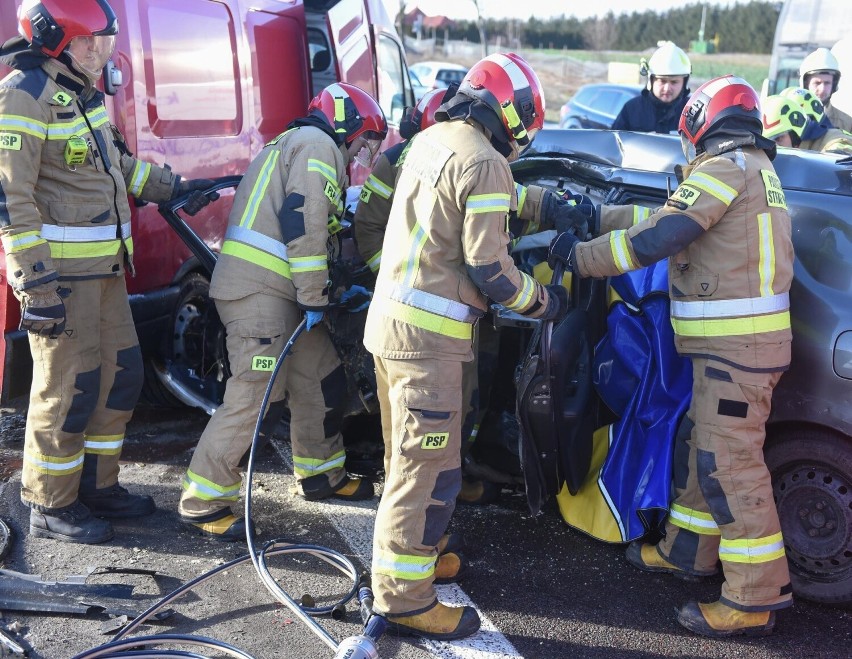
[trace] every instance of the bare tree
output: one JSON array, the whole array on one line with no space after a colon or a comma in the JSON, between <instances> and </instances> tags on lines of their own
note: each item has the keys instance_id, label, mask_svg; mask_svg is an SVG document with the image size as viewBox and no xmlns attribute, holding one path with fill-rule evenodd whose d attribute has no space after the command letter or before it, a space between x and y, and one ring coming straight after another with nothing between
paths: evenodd
<instances>
[{"instance_id":1,"label":"bare tree","mask_svg":"<svg viewBox=\"0 0 852 659\"><path fill-rule=\"evenodd\" d=\"M483 13L483 0L471 0L477 12L477 27L479 34L481 45L482 58L486 57L488 53L487 38Z\"/></svg>"},{"instance_id":2,"label":"bare tree","mask_svg":"<svg viewBox=\"0 0 852 659\"><path fill-rule=\"evenodd\" d=\"M594 50L607 50L611 48L615 42L617 34L616 21L612 12L610 10L604 17L596 19L593 24L589 37Z\"/></svg>"}]
</instances>

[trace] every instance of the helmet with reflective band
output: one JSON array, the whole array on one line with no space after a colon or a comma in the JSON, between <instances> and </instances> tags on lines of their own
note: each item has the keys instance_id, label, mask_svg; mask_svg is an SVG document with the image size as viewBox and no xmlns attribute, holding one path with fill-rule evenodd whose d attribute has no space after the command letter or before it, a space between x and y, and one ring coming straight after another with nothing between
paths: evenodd
<instances>
[{"instance_id":1,"label":"helmet with reflective band","mask_svg":"<svg viewBox=\"0 0 852 659\"><path fill-rule=\"evenodd\" d=\"M751 121L755 127L755 133L762 133L762 118L758 95L748 82L734 75L726 75L711 80L701 85L690 97L681 114L678 130L692 145L697 146L712 128L727 118L735 117Z\"/></svg>"},{"instance_id":2,"label":"helmet with reflective band","mask_svg":"<svg viewBox=\"0 0 852 659\"><path fill-rule=\"evenodd\" d=\"M805 115L817 123L821 122L825 113L824 106L820 100L812 93L806 89L798 87L788 87L781 91L779 95L798 104Z\"/></svg>"},{"instance_id":3,"label":"helmet with reflective band","mask_svg":"<svg viewBox=\"0 0 852 659\"><path fill-rule=\"evenodd\" d=\"M77 37L112 36L118 34L118 22L114 12L106 0L24 0L19 10L19 30L22 36L36 48L48 56L56 58L61 54L72 40Z\"/></svg>"},{"instance_id":4,"label":"helmet with reflective band","mask_svg":"<svg viewBox=\"0 0 852 659\"><path fill-rule=\"evenodd\" d=\"M359 87L341 82L329 85L310 101L309 110L317 110L322 114L336 133L344 136L344 142L348 145L361 135L366 138L383 140L387 134L387 123L382 110L375 99Z\"/></svg>"},{"instance_id":5,"label":"helmet with reflective band","mask_svg":"<svg viewBox=\"0 0 852 659\"><path fill-rule=\"evenodd\" d=\"M800 76L800 82L803 87L808 87L810 77L815 74L827 74L832 76L833 80L833 91L837 90L841 74L839 62L836 56L827 48L821 47L812 52L803 60L799 70Z\"/></svg>"},{"instance_id":6,"label":"helmet with reflective band","mask_svg":"<svg viewBox=\"0 0 852 659\"><path fill-rule=\"evenodd\" d=\"M419 130L423 130L436 123L435 114L437 110L443 102L447 90L443 89L434 89L423 95L416 105L412 114L411 120L416 124Z\"/></svg>"},{"instance_id":7,"label":"helmet with reflective band","mask_svg":"<svg viewBox=\"0 0 852 659\"><path fill-rule=\"evenodd\" d=\"M792 132L801 139L807 120L806 116L797 102L779 95L774 95L766 98L762 106L763 128L764 137L772 139L786 132Z\"/></svg>"},{"instance_id":8,"label":"helmet with reflective band","mask_svg":"<svg viewBox=\"0 0 852 659\"><path fill-rule=\"evenodd\" d=\"M545 104L543 88L536 74L524 59L513 53L491 55L477 62L466 74L459 87L459 92L482 101L488 105L503 122L510 140L517 142L521 147L529 144L537 131L543 127Z\"/></svg>"}]
</instances>

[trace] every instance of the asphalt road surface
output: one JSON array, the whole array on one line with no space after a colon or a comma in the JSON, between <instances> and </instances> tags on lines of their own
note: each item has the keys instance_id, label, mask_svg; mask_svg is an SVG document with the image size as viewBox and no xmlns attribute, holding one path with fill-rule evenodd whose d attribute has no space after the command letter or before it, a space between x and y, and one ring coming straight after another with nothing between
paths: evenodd
<instances>
[{"instance_id":1,"label":"asphalt road surface","mask_svg":"<svg viewBox=\"0 0 852 659\"><path fill-rule=\"evenodd\" d=\"M567 527L553 506L534 519L529 516L522 493L504 490L496 504L458 508L451 527L465 535L470 563L467 577L459 585L439 586L439 596L445 601L475 605L483 617L482 631L470 639L454 643L416 643L384 635L379 644L380 657L470 659L555 659L597 657L707 657L749 659L788 658L847 658L852 656L852 616L849 611L797 600L795 608L780 612L775 635L758 639L708 640L685 631L675 620L674 607L692 598L707 601L717 598L720 583L688 584L669 577L638 572L625 562L623 546L606 545ZM123 584L118 600L106 601L97 593L73 601L90 605L89 614L11 611L8 600L17 593L0 592L1 626L28 649L30 657L68 658L109 641L122 620L116 613L133 617L179 585L246 553L243 545L217 543L193 534L180 524L176 511L182 477L207 418L197 411L139 408L128 430L121 480L130 490L154 496L159 510L149 518L117 524L115 540L100 546L75 545L28 537L28 512L19 501L24 419L22 406L0 410L0 516L10 524L14 539L1 567L57 583L99 567L86 582L105 590L104 584ZM249 563L225 571L169 606L175 613L164 621L144 625L135 634L177 633L205 636L225 641L256 658L330 658L335 653L266 590ZM321 545L341 552L362 568L369 568L375 501L355 504L304 502L289 491L294 481L288 441L275 439L258 457L253 486L254 515L262 539ZM321 604L343 596L350 585L342 575L315 556L301 555L270 558L271 573L295 600L308 593ZM355 635L362 629L353 603L345 620L317 619L335 640ZM55 607L70 586L50 582L42 587ZM129 568L137 573L103 573L105 568Z\"/></svg>"}]
</instances>

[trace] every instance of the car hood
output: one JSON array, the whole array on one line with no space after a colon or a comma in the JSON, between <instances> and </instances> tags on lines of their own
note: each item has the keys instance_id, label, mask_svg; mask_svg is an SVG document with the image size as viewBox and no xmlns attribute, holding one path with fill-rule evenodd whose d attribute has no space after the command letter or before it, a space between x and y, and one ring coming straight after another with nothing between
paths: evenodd
<instances>
[{"instance_id":1,"label":"car hood","mask_svg":"<svg viewBox=\"0 0 852 659\"><path fill-rule=\"evenodd\" d=\"M676 165L686 165L678 136L623 131L546 129L539 132L533 143L512 166L514 172L523 178L539 175L576 178L599 184L618 182L648 184L648 175L672 175ZM784 188L815 191L852 196L852 158L845 158L792 149L779 149L774 165Z\"/></svg>"}]
</instances>

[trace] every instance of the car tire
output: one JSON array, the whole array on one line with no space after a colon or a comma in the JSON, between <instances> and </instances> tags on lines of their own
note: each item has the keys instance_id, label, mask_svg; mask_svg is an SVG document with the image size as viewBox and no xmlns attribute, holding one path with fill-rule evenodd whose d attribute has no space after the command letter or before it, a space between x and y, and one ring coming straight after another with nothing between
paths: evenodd
<instances>
[{"instance_id":1,"label":"car tire","mask_svg":"<svg viewBox=\"0 0 852 659\"><path fill-rule=\"evenodd\" d=\"M228 367L224 328L217 314L214 303L209 297L209 280L202 274L194 272L184 276L179 285L179 292L172 316L170 328L171 334L167 342L165 364L155 364L146 360L144 382L142 394L144 400L157 406L178 407L184 404L162 381L156 370L166 368L172 377L189 390L200 400L206 401L205 409L213 409L221 403L226 379L230 374Z\"/></svg>"},{"instance_id":2,"label":"car tire","mask_svg":"<svg viewBox=\"0 0 852 659\"><path fill-rule=\"evenodd\" d=\"M781 523L794 593L797 597L825 604L846 605L852 604L852 495L852 443L848 439L820 429L801 429L780 434L767 444L765 451L766 464L772 476L773 492Z\"/></svg>"}]
</instances>

